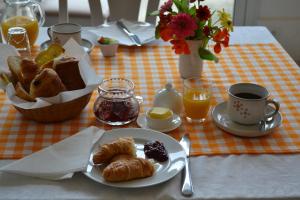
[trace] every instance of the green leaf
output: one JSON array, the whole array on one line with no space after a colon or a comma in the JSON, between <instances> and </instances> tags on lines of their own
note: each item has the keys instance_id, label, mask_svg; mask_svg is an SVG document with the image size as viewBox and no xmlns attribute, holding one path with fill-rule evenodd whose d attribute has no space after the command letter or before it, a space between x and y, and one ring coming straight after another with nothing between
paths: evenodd
<instances>
[{"instance_id":1,"label":"green leaf","mask_svg":"<svg viewBox=\"0 0 300 200\"><path fill-rule=\"evenodd\" d=\"M181 5L184 13L189 13L189 0L181 0Z\"/></svg>"},{"instance_id":2,"label":"green leaf","mask_svg":"<svg viewBox=\"0 0 300 200\"><path fill-rule=\"evenodd\" d=\"M188 13L192 16L195 16L196 14L196 6L194 6L191 8L190 9Z\"/></svg>"},{"instance_id":3,"label":"green leaf","mask_svg":"<svg viewBox=\"0 0 300 200\"><path fill-rule=\"evenodd\" d=\"M182 9L181 1L179 0L173 0L173 1L176 6L178 10L178 12L183 12L183 7Z\"/></svg>"},{"instance_id":4,"label":"green leaf","mask_svg":"<svg viewBox=\"0 0 300 200\"><path fill-rule=\"evenodd\" d=\"M157 11L154 11L148 14L148 16L158 16L159 14L159 10L155 10Z\"/></svg>"},{"instance_id":5,"label":"green leaf","mask_svg":"<svg viewBox=\"0 0 300 200\"><path fill-rule=\"evenodd\" d=\"M218 58L211 52L208 50L204 48L199 48L198 52L200 57L201 58L205 60L209 60L213 61L218 62Z\"/></svg>"},{"instance_id":6,"label":"green leaf","mask_svg":"<svg viewBox=\"0 0 300 200\"><path fill-rule=\"evenodd\" d=\"M160 38L159 27L158 25L155 29L155 38L158 39Z\"/></svg>"},{"instance_id":7,"label":"green leaf","mask_svg":"<svg viewBox=\"0 0 300 200\"><path fill-rule=\"evenodd\" d=\"M195 36L194 37L199 40L202 40L205 36L202 30L201 29L197 29L195 32Z\"/></svg>"}]
</instances>

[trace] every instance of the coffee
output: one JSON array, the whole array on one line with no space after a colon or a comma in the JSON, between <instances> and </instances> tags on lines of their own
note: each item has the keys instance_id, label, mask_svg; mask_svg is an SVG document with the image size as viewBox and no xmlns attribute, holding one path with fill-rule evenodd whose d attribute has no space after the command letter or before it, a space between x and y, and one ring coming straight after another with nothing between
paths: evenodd
<instances>
[{"instance_id":1,"label":"coffee","mask_svg":"<svg viewBox=\"0 0 300 200\"><path fill-rule=\"evenodd\" d=\"M250 93L246 93L242 92L244 93L239 93L235 94L235 96L240 98L247 99L261 99L262 97L258 95Z\"/></svg>"}]
</instances>

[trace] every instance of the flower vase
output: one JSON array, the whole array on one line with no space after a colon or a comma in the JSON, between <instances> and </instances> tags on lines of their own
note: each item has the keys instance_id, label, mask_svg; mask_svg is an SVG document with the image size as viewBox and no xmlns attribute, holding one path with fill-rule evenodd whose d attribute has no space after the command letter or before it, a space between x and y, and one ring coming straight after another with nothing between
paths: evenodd
<instances>
[{"instance_id":1,"label":"flower vase","mask_svg":"<svg viewBox=\"0 0 300 200\"><path fill-rule=\"evenodd\" d=\"M201 40L188 40L186 41L188 45L190 50L190 54L183 54L179 55L179 72L181 76L181 78L185 79L190 78L196 77L200 77L202 72L203 66L203 61L200 57L198 51L199 47L201 46L202 42Z\"/></svg>"}]
</instances>

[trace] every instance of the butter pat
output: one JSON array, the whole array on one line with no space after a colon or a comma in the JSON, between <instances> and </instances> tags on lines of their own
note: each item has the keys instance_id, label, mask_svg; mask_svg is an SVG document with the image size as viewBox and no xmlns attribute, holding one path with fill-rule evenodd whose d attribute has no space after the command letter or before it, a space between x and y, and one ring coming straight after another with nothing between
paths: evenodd
<instances>
[{"instance_id":1,"label":"butter pat","mask_svg":"<svg viewBox=\"0 0 300 200\"><path fill-rule=\"evenodd\" d=\"M157 130L162 130L172 126L173 120L173 112L171 109L163 107L154 107L150 109L149 109L146 114L147 126L152 129Z\"/></svg>"},{"instance_id":2,"label":"butter pat","mask_svg":"<svg viewBox=\"0 0 300 200\"><path fill-rule=\"evenodd\" d=\"M171 117L172 116L172 112L169 108L159 107L154 107L148 112L148 116L153 119L166 119Z\"/></svg>"}]
</instances>

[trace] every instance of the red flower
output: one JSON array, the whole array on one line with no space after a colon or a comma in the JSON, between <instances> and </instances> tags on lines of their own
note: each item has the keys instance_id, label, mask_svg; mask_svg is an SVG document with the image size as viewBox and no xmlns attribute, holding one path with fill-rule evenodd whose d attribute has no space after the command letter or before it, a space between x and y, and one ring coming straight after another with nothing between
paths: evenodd
<instances>
[{"instance_id":1,"label":"red flower","mask_svg":"<svg viewBox=\"0 0 300 200\"><path fill-rule=\"evenodd\" d=\"M165 12L170 10L173 4L173 1L172 0L168 0L168 1L164 3L161 7L159 11L160 14L164 14Z\"/></svg>"},{"instance_id":2,"label":"red flower","mask_svg":"<svg viewBox=\"0 0 300 200\"><path fill-rule=\"evenodd\" d=\"M170 27L173 31L177 38L178 39L182 39L190 36L194 36L195 32L196 29L198 28L196 23L194 19L189 15L185 13L181 13L177 15L172 17L170 24Z\"/></svg>"},{"instance_id":3,"label":"red flower","mask_svg":"<svg viewBox=\"0 0 300 200\"><path fill-rule=\"evenodd\" d=\"M165 41L170 41L168 40L172 39L173 35L173 30L167 27L163 27L165 28L160 28L160 37Z\"/></svg>"},{"instance_id":4,"label":"red flower","mask_svg":"<svg viewBox=\"0 0 300 200\"><path fill-rule=\"evenodd\" d=\"M208 20L211 16L211 13L209 8L207 7L209 6L198 6L200 7L196 10L196 14L200 21L204 21Z\"/></svg>"},{"instance_id":5,"label":"red flower","mask_svg":"<svg viewBox=\"0 0 300 200\"><path fill-rule=\"evenodd\" d=\"M224 28L224 29L219 31L213 38L213 39L216 43L214 47L215 54L216 53L220 53L222 49L221 44L225 47L228 47L229 45L229 35L228 30Z\"/></svg>"},{"instance_id":6,"label":"red flower","mask_svg":"<svg viewBox=\"0 0 300 200\"><path fill-rule=\"evenodd\" d=\"M190 54L190 51L188 45L185 40L181 39L182 40L171 40L171 44L173 44L172 50L173 49L174 49L176 54Z\"/></svg>"},{"instance_id":7,"label":"red flower","mask_svg":"<svg viewBox=\"0 0 300 200\"><path fill-rule=\"evenodd\" d=\"M211 31L210 27L206 26L204 26L203 31L204 34L206 34L204 35L208 37L211 33Z\"/></svg>"},{"instance_id":8,"label":"red flower","mask_svg":"<svg viewBox=\"0 0 300 200\"><path fill-rule=\"evenodd\" d=\"M165 26L171 21L172 17L172 16L170 13L166 15L162 14L161 13L159 17L160 19L159 24L163 24Z\"/></svg>"}]
</instances>

